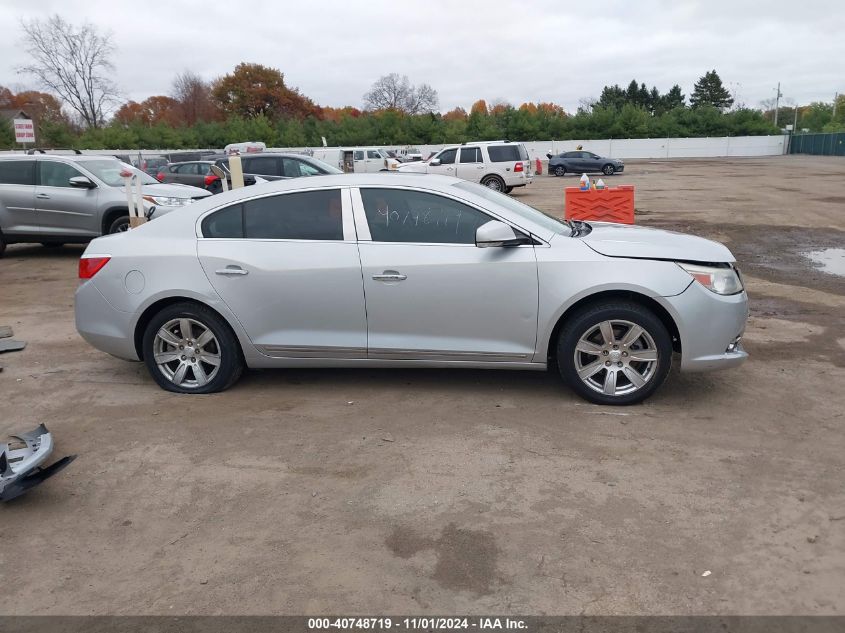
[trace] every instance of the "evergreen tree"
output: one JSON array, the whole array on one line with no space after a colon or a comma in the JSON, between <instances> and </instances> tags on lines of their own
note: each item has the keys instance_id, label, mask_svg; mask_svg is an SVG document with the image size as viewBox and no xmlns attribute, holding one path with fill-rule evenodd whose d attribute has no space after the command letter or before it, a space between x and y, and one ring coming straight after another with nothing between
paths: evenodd
<instances>
[{"instance_id":1,"label":"evergreen tree","mask_svg":"<svg viewBox=\"0 0 845 633\"><path fill-rule=\"evenodd\" d=\"M720 110L724 110L730 107L734 101L729 92L723 85L721 80L715 69L707 72L695 83L693 91L690 97L691 106L694 108L707 105L712 106Z\"/></svg>"}]
</instances>

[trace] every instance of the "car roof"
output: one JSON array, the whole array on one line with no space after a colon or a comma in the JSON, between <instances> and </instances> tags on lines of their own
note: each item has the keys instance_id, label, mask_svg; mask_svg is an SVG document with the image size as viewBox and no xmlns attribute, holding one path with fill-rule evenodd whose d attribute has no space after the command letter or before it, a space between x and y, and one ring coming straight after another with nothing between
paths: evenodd
<instances>
[{"instance_id":1,"label":"car roof","mask_svg":"<svg viewBox=\"0 0 845 633\"><path fill-rule=\"evenodd\" d=\"M94 160L101 160L108 159L121 161L115 155L77 155L55 154L42 154L25 155L18 154L10 155L0 155L0 160L39 160L47 158L65 160L72 162L82 162Z\"/></svg>"}]
</instances>

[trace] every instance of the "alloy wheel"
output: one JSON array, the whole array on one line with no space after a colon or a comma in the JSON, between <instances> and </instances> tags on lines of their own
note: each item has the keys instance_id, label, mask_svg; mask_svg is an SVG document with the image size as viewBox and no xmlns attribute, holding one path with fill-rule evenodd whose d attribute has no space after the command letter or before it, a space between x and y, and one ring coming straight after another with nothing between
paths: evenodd
<instances>
[{"instance_id":1,"label":"alloy wheel","mask_svg":"<svg viewBox=\"0 0 845 633\"><path fill-rule=\"evenodd\" d=\"M185 389L199 388L204 386L213 380L219 370L221 362L221 349L216 337L209 327L197 320L183 317L170 320L157 331L154 341L154 360L161 374L174 384Z\"/></svg>"},{"instance_id":2,"label":"alloy wheel","mask_svg":"<svg viewBox=\"0 0 845 633\"><path fill-rule=\"evenodd\" d=\"M581 381L592 390L607 396L618 396L630 394L640 390L655 376L660 361L656 344L652 335L641 326L626 320L606 320L592 326L580 337L574 351L575 369Z\"/></svg>"}]
</instances>

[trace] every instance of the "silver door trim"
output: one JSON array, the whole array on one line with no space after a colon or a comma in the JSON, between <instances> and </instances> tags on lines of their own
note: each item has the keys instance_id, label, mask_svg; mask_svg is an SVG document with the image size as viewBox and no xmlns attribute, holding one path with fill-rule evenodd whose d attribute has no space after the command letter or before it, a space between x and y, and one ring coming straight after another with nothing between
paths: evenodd
<instances>
[{"instance_id":1,"label":"silver door trim","mask_svg":"<svg viewBox=\"0 0 845 633\"><path fill-rule=\"evenodd\" d=\"M259 351L269 356L279 358L299 358L304 359L309 358L360 359L365 359L367 355L367 348L359 347L308 346L299 346L262 345L256 346Z\"/></svg>"},{"instance_id":2,"label":"silver door trim","mask_svg":"<svg viewBox=\"0 0 845 633\"><path fill-rule=\"evenodd\" d=\"M372 358L406 360L449 361L505 362L515 362L531 360L533 353L511 353L468 351L455 351L415 349L369 348L367 357Z\"/></svg>"}]
</instances>

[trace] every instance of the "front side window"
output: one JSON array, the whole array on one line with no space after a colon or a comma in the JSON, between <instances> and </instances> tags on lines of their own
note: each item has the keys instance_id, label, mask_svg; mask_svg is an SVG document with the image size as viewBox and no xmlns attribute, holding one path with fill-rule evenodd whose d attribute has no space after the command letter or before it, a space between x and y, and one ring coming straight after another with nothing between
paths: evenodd
<instances>
[{"instance_id":1,"label":"front side window","mask_svg":"<svg viewBox=\"0 0 845 633\"><path fill-rule=\"evenodd\" d=\"M71 187L68 179L82 175L79 171L70 165L61 162L42 160L38 160L39 182L40 186L59 187Z\"/></svg>"},{"instance_id":2,"label":"front side window","mask_svg":"<svg viewBox=\"0 0 845 633\"><path fill-rule=\"evenodd\" d=\"M454 244L475 244L476 229L492 219L486 214L456 200L425 192L397 189L363 188L360 191L371 235L372 241Z\"/></svg>"},{"instance_id":3,"label":"front side window","mask_svg":"<svg viewBox=\"0 0 845 633\"><path fill-rule=\"evenodd\" d=\"M324 173L320 171L317 167L307 163L300 161L296 161L298 164L298 168L301 176L311 176L320 175Z\"/></svg>"},{"instance_id":4,"label":"front side window","mask_svg":"<svg viewBox=\"0 0 845 633\"><path fill-rule=\"evenodd\" d=\"M291 193L250 200L226 208L209 215L202 221L202 235L207 238L256 239L339 240L343 240L343 226L341 193L339 189Z\"/></svg>"},{"instance_id":5,"label":"front side window","mask_svg":"<svg viewBox=\"0 0 845 633\"><path fill-rule=\"evenodd\" d=\"M450 149L446 149L441 152L436 156L440 161L440 163L444 165L449 164L454 164L456 159L457 151L456 147Z\"/></svg>"},{"instance_id":6,"label":"front side window","mask_svg":"<svg viewBox=\"0 0 845 633\"><path fill-rule=\"evenodd\" d=\"M35 160L6 160L0 162L0 184L31 185L35 184Z\"/></svg>"},{"instance_id":7,"label":"front side window","mask_svg":"<svg viewBox=\"0 0 845 633\"><path fill-rule=\"evenodd\" d=\"M373 159L381 159L382 157L378 151L374 150L368 150L367 153L368 158Z\"/></svg>"},{"instance_id":8,"label":"front side window","mask_svg":"<svg viewBox=\"0 0 845 633\"><path fill-rule=\"evenodd\" d=\"M472 147L466 148L467 147L461 149L460 158L460 163L478 163L482 162L480 148L476 147Z\"/></svg>"}]
</instances>

